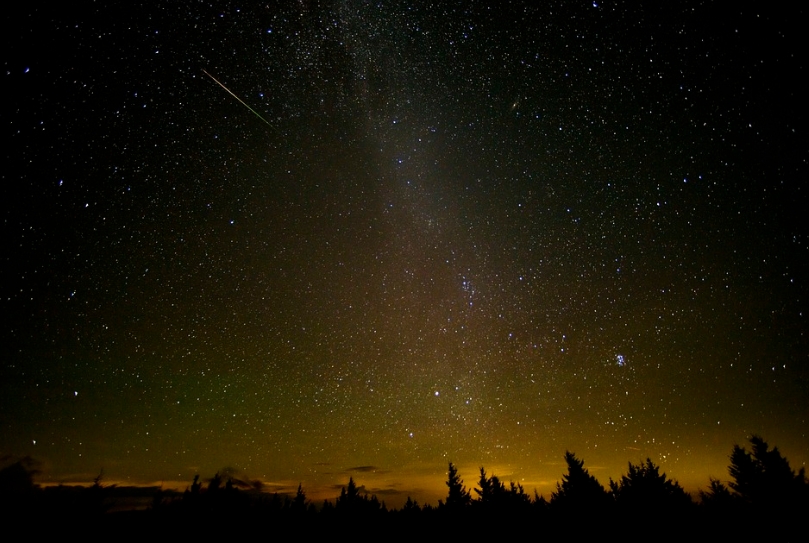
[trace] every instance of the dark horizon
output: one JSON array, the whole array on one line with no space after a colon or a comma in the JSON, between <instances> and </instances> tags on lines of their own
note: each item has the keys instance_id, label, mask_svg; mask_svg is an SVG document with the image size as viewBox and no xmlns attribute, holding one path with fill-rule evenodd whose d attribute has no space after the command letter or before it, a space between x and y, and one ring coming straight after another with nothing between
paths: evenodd
<instances>
[{"instance_id":1,"label":"dark horizon","mask_svg":"<svg viewBox=\"0 0 809 543\"><path fill-rule=\"evenodd\" d=\"M186 530L202 521L215 531L238 525L242 531L296 527L310 533L346 526L396 530L405 528L413 533L436 535L423 530L434 528L478 532L492 522L508 522L511 527L540 526L545 530L573 533L599 532L610 524L621 524L623 536L648 537L648 526L665 526L670 536L676 533L700 540L762 532L791 539L800 529L809 499L809 482L804 469L794 470L776 446L772 447L760 436L753 435L745 446L735 445L730 453L727 483L711 477L709 487L694 498L651 459L635 464L630 462L623 476L604 485L590 472L584 460L569 451L564 454L566 469L549 497L540 496L481 467L477 481L470 484L450 461L445 478L445 495L435 505L414 500L410 495L402 506L390 507L383 497L372 493L352 476L334 499L314 500L300 484L293 495L265 492L256 481L238 480L233 473L218 473L206 481L198 476L182 493L159 488L116 487L103 482L101 473L90 487L40 487L33 482L37 462L27 458L0 469L0 510L18 522L43 523L62 535L94 525L100 533L125 529L129 535L151 533L164 537L178 529ZM588 524L571 526L569 520L586 517Z\"/></svg>"},{"instance_id":2,"label":"dark horizon","mask_svg":"<svg viewBox=\"0 0 809 543\"><path fill-rule=\"evenodd\" d=\"M219 480L218 488L225 482L233 483L233 488L255 496L280 497L283 501L292 500L303 488L309 505L320 511L325 501L333 505L346 490L346 483L331 484L327 487L304 487L302 480L295 485L251 479L238 470L228 467L218 470L209 477L199 473L195 474L193 481L162 481L158 484L136 483L110 478L103 469L90 481L74 480L50 481L42 478L42 462L30 457L16 458L7 456L0 459L0 468L3 474L10 467L21 466L30 473L31 484L38 489L55 491L61 489L87 490L97 486L104 489L109 501L108 511L146 510L154 507L155 494L159 493L168 505L187 495L197 482L208 491L215 480ZM809 500L809 480L805 475L805 466L793 469L788 459L777 445L771 448L765 439L753 434L744 445L734 444L728 457L730 463L722 475L712 475L695 489L682 486L676 477L665 471L665 465L661 465L649 458L644 461L628 461L629 471L625 469L620 475L603 480L598 483L605 491L614 492L610 487L615 482L620 482L634 468L649 463L659 469L662 476L681 489L683 494L688 496L694 505L706 505L706 500L715 500L715 485L728 489L741 505L744 500L736 489L739 485L739 453L754 455L758 463L771 456L770 462L776 461L778 469L768 468L769 475L791 473L802 486L802 500ZM446 480L441 483L437 500L432 501L428 498L434 495L419 488L403 489L377 488L363 483L364 478L372 479L379 470L376 466L360 466L347 469L342 475L352 483L358 482L357 492L360 497L377 499L388 511L399 511L407 508L411 500L421 508L441 507L446 500ZM564 481L569 479L571 473L563 474L542 492L535 486L531 489L523 478L506 477L480 466L474 472L484 471L491 478L516 485L535 503L539 498L552 504ZM8 490L14 491L14 485L7 486L11 480L0 476L0 493L7 497ZM564 456L570 469L569 456L584 464L584 460L568 450ZM594 478L601 468L588 465L584 470ZM476 488L474 483L468 484L468 491L480 493L480 480ZM460 477L462 471L450 461L450 465ZM762 449L756 450L757 440L761 440ZM707 503L709 509L716 506Z\"/></svg>"}]
</instances>

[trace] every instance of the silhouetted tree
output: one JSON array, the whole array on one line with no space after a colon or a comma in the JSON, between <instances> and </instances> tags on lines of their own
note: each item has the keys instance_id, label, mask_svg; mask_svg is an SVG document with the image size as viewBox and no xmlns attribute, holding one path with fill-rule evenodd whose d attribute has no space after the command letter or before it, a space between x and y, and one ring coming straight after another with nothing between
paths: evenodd
<instances>
[{"instance_id":1,"label":"silhouetted tree","mask_svg":"<svg viewBox=\"0 0 809 543\"><path fill-rule=\"evenodd\" d=\"M516 516L527 513L531 506L531 499L525 492L522 486L511 481L508 487L495 475L487 476L485 469L481 466L480 471L479 488L474 489L480 498L473 505L483 508L488 512L497 515L507 514L511 516Z\"/></svg>"},{"instance_id":2,"label":"silhouetted tree","mask_svg":"<svg viewBox=\"0 0 809 543\"><path fill-rule=\"evenodd\" d=\"M25 457L10 464L0 470L0 493L6 495L21 496L32 492L35 488L33 477L39 472L36 461L29 457Z\"/></svg>"},{"instance_id":3,"label":"silhouetted tree","mask_svg":"<svg viewBox=\"0 0 809 543\"><path fill-rule=\"evenodd\" d=\"M448 494L445 506L450 510L460 510L467 506L471 503L471 492L463 485L463 481L458 473L457 469L451 461L448 466L448 479L446 483L448 487Z\"/></svg>"},{"instance_id":4,"label":"silhouetted tree","mask_svg":"<svg viewBox=\"0 0 809 543\"><path fill-rule=\"evenodd\" d=\"M347 514L351 515L356 514L364 509L363 497L361 494L352 477L350 477L347 487L342 487L340 496L337 498L335 506L335 511L343 515Z\"/></svg>"},{"instance_id":5,"label":"silhouetted tree","mask_svg":"<svg viewBox=\"0 0 809 543\"><path fill-rule=\"evenodd\" d=\"M337 507L350 505L354 503L360 499L359 492L355 483L353 480L353 477L350 477L347 487L342 487L340 496L337 500Z\"/></svg>"},{"instance_id":6,"label":"silhouetted tree","mask_svg":"<svg viewBox=\"0 0 809 543\"><path fill-rule=\"evenodd\" d=\"M521 484L510 481L508 493L508 506L516 513L521 513L529 511L531 509L532 501L530 496L525 492L524 488Z\"/></svg>"},{"instance_id":7,"label":"silhouetted tree","mask_svg":"<svg viewBox=\"0 0 809 543\"><path fill-rule=\"evenodd\" d=\"M531 503L531 507L534 512L534 516L542 518L548 513L549 508L549 504L542 495L539 495L535 488L534 493L534 497Z\"/></svg>"},{"instance_id":8,"label":"silhouetted tree","mask_svg":"<svg viewBox=\"0 0 809 543\"><path fill-rule=\"evenodd\" d=\"M82 493L83 502L82 506L84 512L90 515L99 515L105 512L109 507L107 500L111 490L117 485L105 486L101 483L104 477L104 470L102 469L99 474L94 480L93 484Z\"/></svg>"},{"instance_id":9,"label":"silhouetted tree","mask_svg":"<svg viewBox=\"0 0 809 543\"><path fill-rule=\"evenodd\" d=\"M567 450L564 457L568 468L567 474L562 476L562 482L557 484L557 491L552 493L551 504L556 510L570 512L587 513L592 514L597 511L603 511L610 503L609 495L602 485L589 472L584 466L584 461L577 458L574 453Z\"/></svg>"},{"instance_id":10,"label":"silhouetted tree","mask_svg":"<svg viewBox=\"0 0 809 543\"><path fill-rule=\"evenodd\" d=\"M298 515L302 515L306 512L307 508L306 495L302 488L302 484L300 482L295 496L295 497L292 501L291 506L291 510L294 514Z\"/></svg>"},{"instance_id":11,"label":"silhouetted tree","mask_svg":"<svg viewBox=\"0 0 809 543\"><path fill-rule=\"evenodd\" d=\"M417 501L408 496L407 500L402 509L402 513L412 514L421 512L421 509Z\"/></svg>"},{"instance_id":12,"label":"silhouetted tree","mask_svg":"<svg viewBox=\"0 0 809 543\"><path fill-rule=\"evenodd\" d=\"M33 478L39 472L37 462L29 457L24 457L13 462L0 470L0 516L7 515L11 518L32 507L38 488L34 483ZM7 461L11 458L3 458L2 461Z\"/></svg>"},{"instance_id":13,"label":"silhouetted tree","mask_svg":"<svg viewBox=\"0 0 809 543\"><path fill-rule=\"evenodd\" d=\"M792 470L787 459L783 457L777 447L770 449L767 443L760 436L754 435L749 439L753 452L748 452L745 448L735 445L730 456L731 463L728 470L733 480L728 485L746 505L769 509L780 509L791 506L807 505L807 493L809 489L803 467L797 473Z\"/></svg>"},{"instance_id":14,"label":"silhouetted tree","mask_svg":"<svg viewBox=\"0 0 809 543\"><path fill-rule=\"evenodd\" d=\"M200 477L199 474L196 474L192 483L190 492L193 494L199 494L201 491L201 487L202 485L199 480Z\"/></svg>"},{"instance_id":15,"label":"silhouetted tree","mask_svg":"<svg viewBox=\"0 0 809 543\"><path fill-rule=\"evenodd\" d=\"M505 486L496 475L488 476L482 466L480 469L480 477L478 483L479 488L474 489L475 493L479 495L478 502L484 505L491 505L501 500L506 491Z\"/></svg>"},{"instance_id":16,"label":"silhouetted tree","mask_svg":"<svg viewBox=\"0 0 809 543\"><path fill-rule=\"evenodd\" d=\"M214 476L209 482L208 487L208 492L215 492L220 489L222 481L222 477L218 471Z\"/></svg>"},{"instance_id":17,"label":"silhouetted tree","mask_svg":"<svg viewBox=\"0 0 809 543\"><path fill-rule=\"evenodd\" d=\"M683 512L692 505L691 498L676 481L667 478L665 473L660 474L659 469L648 457L646 462L636 465L629 463L627 474L622 476L619 482L610 480L611 492L618 506L626 511L636 512L640 511L678 514Z\"/></svg>"},{"instance_id":18,"label":"silhouetted tree","mask_svg":"<svg viewBox=\"0 0 809 543\"><path fill-rule=\"evenodd\" d=\"M387 512L387 508L384 502L380 502L375 494L374 494L369 498L366 497L363 501L367 504L365 510L371 513L383 513Z\"/></svg>"},{"instance_id":19,"label":"silhouetted tree","mask_svg":"<svg viewBox=\"0 0 809 543\"><path fill-rule=\"evenodd\" d=\"M709 486L707 491L700 490L699 494L701 503L710 513L724 515L729 513L733 508L735 500L733 495L728 488L718 479L711 477L709 480Z\"/></svg>"}]
</instances>

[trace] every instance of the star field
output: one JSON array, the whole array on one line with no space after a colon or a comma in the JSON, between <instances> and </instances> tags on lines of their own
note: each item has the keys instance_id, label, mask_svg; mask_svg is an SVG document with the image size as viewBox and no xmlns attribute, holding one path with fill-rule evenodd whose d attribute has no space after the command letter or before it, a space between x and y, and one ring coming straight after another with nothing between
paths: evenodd
<instances>
[{"instance_id":1,"label":"star field","mask_svg":"<svg viewBox=\"0 0 809 543\"><path fill-rule=\"evenodd\" d=\"M690 490L707 487L709 476L725 478L729 449L753 433L764 435L798 467L809 461L809 342L807 338L807 202L806 59L800 33L806 17L801 8L724 8L700 1L648 7L603 2L362 2L346 1L251 3L184 1L165 6L22 7L5 20L5 67L2 286L3 344L0 371L0 453L42 460L42 481L90 481L102 467L109 478L132 484L174 480L180 486L227 466L292 493L300 481L312 497L332 497L351 474L394 506L410 495L431 503L443 496L446 465L451 460L470 481L479 466L547 494L562 474L564 450L574 451L601 481L619 477L627 462L651 458Z\"/></svg>"}]
</instances>

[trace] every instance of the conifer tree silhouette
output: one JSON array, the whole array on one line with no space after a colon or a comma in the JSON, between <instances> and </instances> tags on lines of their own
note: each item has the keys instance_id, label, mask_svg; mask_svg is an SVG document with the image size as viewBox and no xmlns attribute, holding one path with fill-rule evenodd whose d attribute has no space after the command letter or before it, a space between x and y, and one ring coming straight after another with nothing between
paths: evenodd
<instances>
[{"instance_id":1,"label":"conifer tree silhouette","mask_svg":"<svg viewBox=\"0 0 809 543\"><path fill-rule=\"evenodd\" d=\"M347 487L342 487L340 496L337 498L335 507L338 511L345 512L354 512L360 509L361 505L362 497L360 494L355 482L353 481L353 477L350 477Z\"/></svg>"},{"instance_id":2,"label":"conifer tree silhouette","mask_svg":"<svg viewBox=\"0 0 809 543\"><path fill-rule=\"evenodd\" d=\"M482 466L480 469L480 476L478 484L479 488L475 488L474 491L479 497L478 501L484 505L490 505L500 501L502 495L506 493L504 484L494 475L488 477L485 470Z\"/></svg>"},{"instance_id":3,"label":"conifer tree silhouette","mask_svg":"<svg viewBox=\"0 0 809 543\"><path fill-rule=\"evenodd\" d=\"M498 515L516 516L527 513L531 505L531 499L525 492L522 486L511 481L508 487L495 475L488 476L482 466L480 470L479 488L474 489L479 498L472 504L476 507L484 509L488 512Z\"/></svg>"},{"instance_id":4,"label":"conifer tree silhouette","mask_svg":"<svg viewBox=\"0 0 809 543\"><path fill-rule=\"evenodd\" d=\"M736 495L747 505L770 509L781 509L789 505L806 504L809 488L803 467L797 473L792 470L787 459L783 457L777 447L770 449L766 441L758 435L754 435L749 439L752 452L748 452L745 448L735 445L730 456L729 472L732 478L729 485Z\"/></svg>"},{"instance_id":5,"label":"conifer tree silhouette","mask_svg":"<svg viewBox=\"0 0 809 543\"><path fill-rule=\"evenodd\" d=\"M467 506L471 503L471 492L463 485L463 481L458 473L457 469L452 462L449 462L448 469L448 479L446 483L448 487L448 494L445 506L451 510L459 510Z\"/></svg>"},{"instance_id":6,"label":"conifer tree silhouette","mask_svg":"<svg viewBox=\"0 0 809 543\"><path fill-rule=\"evenodd\" d=\"M413 500L409 495L407 500L402 509L402 512L408 514L413 514L421 512L421 508L416 500Z\"/></svg>"},{"instance_id":7,"label":"conifer tree silhouette","mask_svg":"<svg viewBox=\"0 0 809 543\"><path fill-rule=\"evenodd\" d=\"M208 487L208 492L215 492L219 490L222 482L222 477L218 471L210 481Z\"/></svg>"},{"instance_id":8,"label":"conifer tree silhouette","mask_svg":"<svg viewBox=\"0 0 809 543\"><path fill-rule=\"evenodd\" d=\"M707 491L700 490L700 503L712 513L725 515L730 512L734 506L735 498L727 486L718 479L711 477L709 480L709 486Z\"/></svg>"},{"instance_id":9,"label":"conifer tree silhouette","mask_svg":"<svg viewBox=\"0 0 809 543\"><path fill-rule=\"evenodd\" d=\"M39 473L38 464L34 459L26 456L0 469L0 517L7 515L10 520L22 511L31 506L39 488L34 482L33 477ZM0 461L7 460L3 457Z\"/></svg>"},{"instance_id":10,"label":"conifer tree silhouette","mask_svg":"<svg viewBox=\"0 0 809 543\"><path fill-rule=\"evenodd\" d=\"M584 510L592 512L610 505L610 498L603 486L589 472L584 466L584 461L577 458L574 453L567 451L564 456L568 469L568 473L562 476L562 482L557 484L557 490L551 495L551 506L560 511Z\"/></svg>"},{"instance_id":11,"label":"conifer tree silhouette","mask_svg":"<svg viewBox=\"0 0 809 543\"><path fill-rule=\"evenodd\" d=\"M629 462L627 474L622 476L618 483L610 479L610 488L617 505L626 511L657 511L675 514L682 512L692 504L691 498L676 481L667 478L665 473L660 474L659 469L648 457L646 462L636 465Z\"/></svg>"},{"instance_id":12,"label":"conifer tree silhouette","mask_svg":"<svg viewBox=\"0 0 809 543\"><path fill-rule=\"evenodd\" d=\"M198 494L201 492L201 488L202 484L199 480L200 478L199 474L196 474L192 483L190 492L192 493L190 494Z\"/></svg>"},{"instance_id":13,"label":"conifer tree silhouette","mask_svg":"<svg viewBox=\"0 0 809 543\"><path fill-rule=\"evenodd\" d=\"M292 502L291 507L292 512L297 515L301 515L305 513L307 508L306 495L302 488L302 484L300 482L295 496Z\"/></svg>"}]
</instances>

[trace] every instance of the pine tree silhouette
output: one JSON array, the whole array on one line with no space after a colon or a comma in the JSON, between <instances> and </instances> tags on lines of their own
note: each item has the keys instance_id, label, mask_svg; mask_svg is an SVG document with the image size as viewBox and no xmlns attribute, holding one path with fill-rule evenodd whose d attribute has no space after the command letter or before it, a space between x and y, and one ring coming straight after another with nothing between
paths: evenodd
<instances>
[{"instance_id":1,"label":"pine tree silhouette","mask_svg":"<svg viewBox=\"0 0 809 543\"><path fill-rule=\"evenodd\" d=\"M357 513L362 507L363 496L361 496L358 488L352 477L350 477L347 487L342 487L340 496L336 499L335 509L342 513Z\"/></svg>"},{"instance_id":2,"label":"pine tree silhouette","mask_svg":"<svg viewBox=\"0 0 809 543\"><path fill-rule=\"evenodd\" d=\"M463 485L463 481L458 473L457 468L449 461L448 470L448 479L446 483L448 487L448 494L445 506L450 510L460 510L467 506L471 503L471 492Z\"/></svg>"},{"instance_id":3,"label":"pine tree silhouette","mask_svg":"<svg viewBox=\"0 0 809 543\"><path fill-rule=\"evenodd\" d=\"M713 514L726 515L731 511L735 503L735 499L728 487L719 480L712 477L709 480L709 486L707 491L700 490L700 500L702 505Z\"/></svg>"},{"instance_id":4,"label":"pine tree silhouette","mask_svg":"<svg viewBox=\"0 0 809 543\"><path fill-rule=\"evenodd\" d=\"M300 482L295 496L295 497L292 501L291 506L291 510L294 515L300 516L306 513L307 508L306 495L302 488L302 484Z\"/></svg>"},{"instance_id":5,"label":"pine tree silhouette","mask_svg":"<svg viewBox=\"0 0 809 543\"><path fill-rule=\"evenodd\" d=\"M664 512L671 514L680 514L692 505L691 498L676 481L667 478L665 473L660 474L659 469L648 457L646 462L636 465L629 463L627 474L622 476L619 482L610 480L611 491L618 506L625 511Z\"/></svg>"},{"instance_id":6,"label":"pine tree silhouette","mask_svg":"<svg viewBox=\"0 0 809 543\"><path fill-rule=\"evenodd\" d=\"M507 492L504 485L496 475L488 476L482 466L480 469L480 476L478 484L479 488L474 489L475 493L479 495L478 502L484 505L492 505L500 501L502 495Z\"/></svg>"},{"instance_id":7,"label":"pine tree silhouette","mask_svg":"<svg viewBox=\"0 0 809 543\"><path fill-rule=\"evenodd\" d=\"M479 488L474 489L480 498L472 504L477 508L500 517L506 515L513 517L528 513L531 507L531 499L525 492L522 486L511 481L508 487L495 475L488 476L482 466L480 471Z\"/></svg>"},{"instance_id":8,"label":"pine tree silhouette","mask_svg":"<svg viewBox=\"0 0 809 543\"><path fill-rule=\"evenodd\" d=\"M603 486L589 472L584 466L584 461L577 458L574 453L567 451L564 456L568 469L567 474L563 475L561 483L557 483L557 490L552 493L551 504L557 511L569 512L574 511L591 513L602 510L610 505L610 498Z\"/></svg>"},{"instance_id":9,"label":"pine tree silhouette","mask_svg":"<svg viewBox=\"0 0 809 543\"><path fill-rule=\"evenodd\" d=\"M783 457L777 447L770 449L766 441L754 434L749 440L753 452L748 452L745 448L735 445L730 456L731 463L728 470L733 480L728 484L734 492L746 505L771 510L801 505L806 505L809 488L803 467L797 473L792 470L787 459Z\"/></svg>"}]
</instances>

